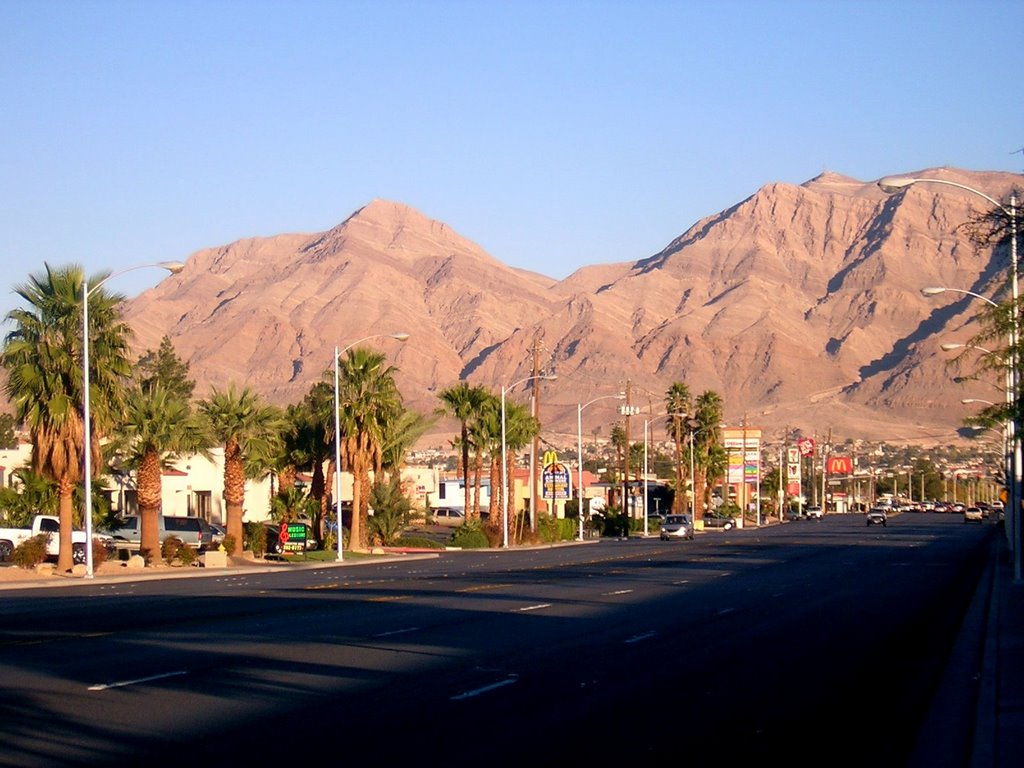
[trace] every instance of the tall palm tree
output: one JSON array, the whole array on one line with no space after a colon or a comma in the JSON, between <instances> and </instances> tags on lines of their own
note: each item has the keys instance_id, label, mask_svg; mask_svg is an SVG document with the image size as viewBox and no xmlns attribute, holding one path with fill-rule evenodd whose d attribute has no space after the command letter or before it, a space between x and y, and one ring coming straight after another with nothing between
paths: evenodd
<instances>
[{"instance_id":1,"label":"tall palm tree","mask_svg":"<svg viewBox=\"0 0 1024 768\"><path fill-rule=\"evenodd\" d=\"M140 553L149 563L159 557L160 549L158 516L161 512L162 496L162 471L173 460L181 456L196 453L206 455L214 441L205 422L194 414L189 404L179 391L167 389L160 381L136 387L129 392L115 441L114 451L121 456L126 467L135 470L140 522Z\"/></svg>"},{"instance_id":2,"label":"tall palm tree","mask_svg":"<svg viewBox=\"0 0 1024 768\"><path fill-rule=\"evenodd\" d=\"M694 423L689 426L693 430L695 474L693 490L695 501L695 519L702 519L704 508L710 504L710 496L714 481L723 476L727 459L724 449L720 444L718 425L722 422L723 402L719 394L711 390L706 390L696 398L694 405ZM696 503L698 488L701 488L701 504Z\"/></svg>"},{"instance_id":3,"label":"tall palm tree","mask_svg":"<svg viewBox=\"0 0 1024 768\"><path fill-rule=\"evenodd\" d=\"M396 368L386 365L385 355L365 348L356 347L349 350L339 367L340 416L343 456L353 476L353 511L350 535L350 548L365 548L367 540L366 532L368 516L369 474L382 469L384 437L387 433L389 423L396 419L401 411L402 399L394 378Z\"/></svg>"},{"instance_id":4,"label":"tall palm tree","mask_svg":"<svg viewBox=\"0 0 1024 768\"><path fill-rule=\"evenodd\" d=\"M278 453L280 437L284 427L284 421L278 409L264 404L259 396L247 387L238 391L233 383L225 390L213 389L209 398L200 402L199 409L208 421L212 434L224 445L224 496L227 532L234 540L233 556L240 554L243 543L243 531L242 520L244 509L245 480L252 475L253 471Z\"/></svg>"},{"instance_id":5,"label":"tall palm tree","mask_svg":"<svg viewBox=\"0 0 1024 768\"><path fill-rule=\"evenodd\" d=\"M540 423L538 419L530 414L530 410L527 406L512 402L506 401L505 414L506 430L506 437L505 441L508 463L506 468L507 488L503 489L503 493L508 495L509 502L508 507L510 512L508 523L510 540L514 539L514 531L518 528L515 524L516 515L514 490L515 486L514 479L515 458L516 454L532 443L533 438L540 432Z\"/></svg>"},{"instance_id":6,"label":"tall palm tree","mask_svg":"<svg viewBox=\"0 0 1024 768\"><path fill-rule=\"evenodd\" d=\"M673 514L680 514L685 511L686 503L685 495L683 446L688 438L690 426L686 424L692 407L691 396L688 386L682 382L673 382L666 392L664 405L666 409L666 429L674 444L675 482L676 491L673 498L672 510Z\"/></svg>"},{"instance_id":7,"label":"tall palm tree","mask_svg":"<svg viewBox=\"0 0 1024 768\"><path fill-rule=\"evenodd\" d=\"M490 394L484 386L472 386L465 382L461 382L442 391L439 396L442 404L437 410L437 414L451 416L460 421L460 434L459 443L461 450L461 463L463 478L465 516L467 520L470 513L470 474L469 461L471 444L470 427L471 422L479 417L482 407Z\"/></svg>"},{"instance_id":8,"label":"tall palm tree","mask_svg":"<svg viewBox=\"0 0 1024 768\"><path fill-rule=\"evenodd\" d=\"M300 404L289 408L286 418L288 426L284 434L284 442L282 464L291 474L300 469L308 469L311 473L310 496L316 503L313 518L314 535L322 542L322 521L328 510L328 497L334 493L330 480L334 472L334 450L333 385L324 380L313 385Z\"/></svg>"},{"instance_id":9,"label":"tall palm tree","mask_svg":"<svg viewBox=\"0 0 1024 768\"><path fill-rule=\"evenodd\" d=\"M84 270L76 265L56 269L47 264L44 271L29 276L29 281L14 290L30 306L10 311L5 318L15 326L6 337L1 359L8 374L6 393L19 423L27 426L33 445L32 470L56 482L60 520L58 570L67 571L72 567L73 491L83 476L85 442L84 423L82 297ZM132 372L128 356L130 329L120 320L119 305L124 297L96 288L89 297L90 397L92 467L100 469L101 437L120 408L124 384ZM108 274L95 275L89 283L98 287Z\"/></svg>"}]
</instances>

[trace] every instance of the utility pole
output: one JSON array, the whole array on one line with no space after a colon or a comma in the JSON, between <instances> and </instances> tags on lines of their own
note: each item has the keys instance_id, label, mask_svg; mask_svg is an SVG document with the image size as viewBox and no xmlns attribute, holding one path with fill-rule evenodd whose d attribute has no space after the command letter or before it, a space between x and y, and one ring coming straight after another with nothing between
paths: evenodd
<instances>
[{"instance_id":1,"label":"utility pole","mask_svg":"<svg viewBox=\"0 0 1024 768\"><path fill-rule=\"evenodd\" d=\"M631 396L631 381L627 379L625 387L625 404L623 409L624 419L624 457L622 499L622 510L624 522L624 534L628 539L629 525L629 513L628 492L630 461L630 419L633 410Z\"/></svg>"},{"instance_id":2,"label":"utility pole","mask_svg":"<svg viewBox=\"0 0 1024 768\"><path fill-rule=\"evenodd\" d=\"M540 449L540 440L539 435L534 435L530 459L530 529L534 534L537 529L537 521L540 505L540 495L538 491L538 460ZM539 421L539 395L540 355L544 348L542 340L543 332L538 332L535 336L531 350L533 365L532 369L531 390L531 415Z\"/></svg>"}]
</instances>

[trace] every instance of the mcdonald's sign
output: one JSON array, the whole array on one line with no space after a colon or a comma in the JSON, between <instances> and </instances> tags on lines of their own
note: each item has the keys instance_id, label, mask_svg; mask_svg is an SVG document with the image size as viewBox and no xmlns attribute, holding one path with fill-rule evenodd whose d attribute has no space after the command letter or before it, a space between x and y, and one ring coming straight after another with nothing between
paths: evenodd
<instances>
[{"instance_id":1,"label":"mcdonald's sign","mask_svg":"<svg viewBox=\"0 0 1024 768\"><path fill-rule=\"evenodd\" d=\"M853 471L853 463L851 457L845 456L833 456L828 459L826 467L828 474L835 475L850 475Z\"/></svg>"}]
</instances>

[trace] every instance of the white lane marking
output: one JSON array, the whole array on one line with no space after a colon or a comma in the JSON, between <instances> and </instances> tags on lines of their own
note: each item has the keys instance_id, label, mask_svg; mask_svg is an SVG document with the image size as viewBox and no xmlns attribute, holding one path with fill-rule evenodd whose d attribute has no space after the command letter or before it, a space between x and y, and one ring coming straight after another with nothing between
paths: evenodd
<instances>
[{"instance_id":1,"label":"white lane marking","mask_svg":"<svg viewBox=\"0 0 1024 768\"><path fill-rule=\"evenodd\" d=\"M552 605L548 603L542 603L517 609L517 611L522 612L537 610L549 607Z\"/></svg>"},{"instance_id":2,"label":"white lane marking","mask_svg":"<svg viewBox=\"0 0 1024 768\"><path fill-rule=\"evenodd\" d=\"M634 591L631 589L621 589L623 590L618 590L610 592L602 593L605 596L610 596L626 594L632 593Z\"/></svg>"},{"instance_id":3,"label":"white lane marking","mask_svg":"<svg viewBox=\"0 0 1024 768\"><path fill-rule=\"evenodd\" d=\"M513 677L473 690L464 692L455 696L451 697L451 701L456 701L468 699L508 685L518 682L518 677Z\"/></svg>"},{"instance_id":4,"label":"white lane marking","mask_svg":"<svg viewBox=\"0 0 1024 768\"><path fill-rule=\"evenodd\" d=\"M105 684L97 684L89 686L88 690L93 691L99 691L149 682L156 680L188 674L185 670L177 671L155 675L148 677Z\"/></svg>"},{"instance_id":5,"label":"white lane marking","mask_svg":"<svg viewBox=\"0 0 1024 768\"><path fill-rule=\"evenodd\" d=\"M625 644L630 644L643 641L652 637L656 636L656 631L650 631L629 637L625 642L624 640Z\"/></svg>"},{"instance_id":6,"label":"white lane marking","mask_svg":"<svg viewBox=\"0 0 1024 768\"><path fill-rule=\"evenodd\" d=\"M374 635L375 638L380 638L397 635L418 631L421 628L417 627L410 627L396 630L388 631Z\"/></svg>"}]
</instances>

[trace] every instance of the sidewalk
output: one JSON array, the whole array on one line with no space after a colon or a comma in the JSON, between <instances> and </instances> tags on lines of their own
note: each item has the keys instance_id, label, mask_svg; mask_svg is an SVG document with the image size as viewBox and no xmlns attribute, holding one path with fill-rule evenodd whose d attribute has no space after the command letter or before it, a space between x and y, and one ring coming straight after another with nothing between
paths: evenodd
<instances>
[{"instance_id":1,"label":"sidewalk","mask_svg":"<svg viewBox=\"0 0 1024 768\"><path fill-rule=\"evenodd\" d=\"M985 642L979 696L977 726L971 768L1009 768L1024 765L1024 583L1014 582L1012 561L1005 535L1000 529L994 549L994 575Z\"/></svg>"}]
</instances>

